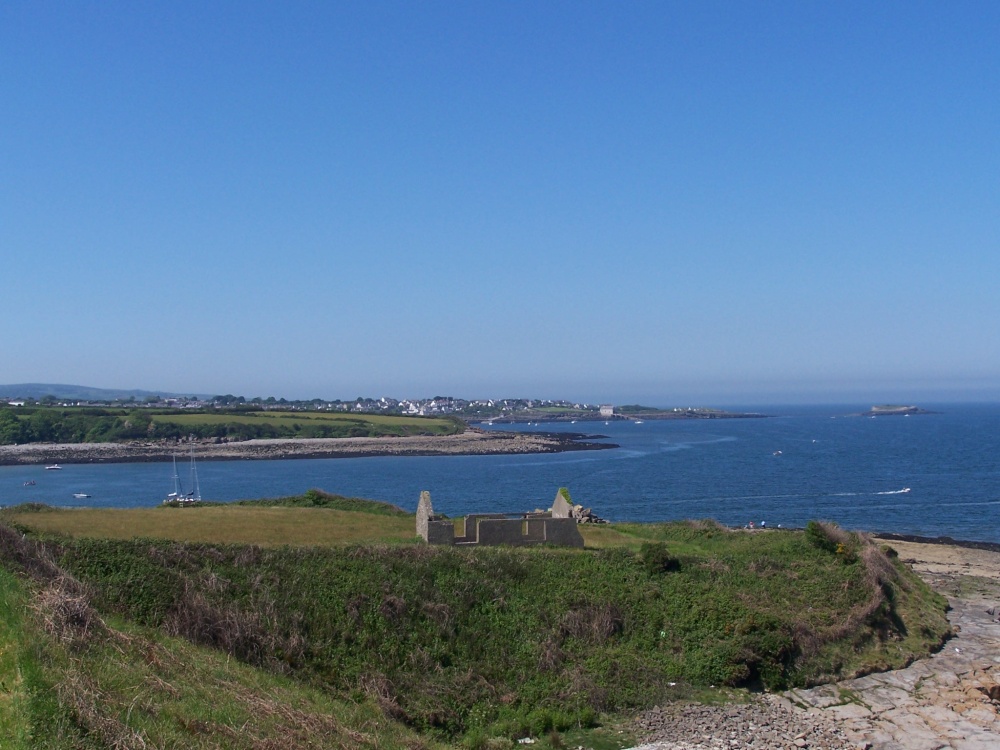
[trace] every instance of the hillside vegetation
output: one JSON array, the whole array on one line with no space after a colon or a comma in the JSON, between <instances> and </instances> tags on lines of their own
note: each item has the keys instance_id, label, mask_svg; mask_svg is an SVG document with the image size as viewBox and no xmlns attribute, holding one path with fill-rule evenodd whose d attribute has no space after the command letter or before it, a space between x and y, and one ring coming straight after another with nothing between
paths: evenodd
<instances>
[{"instance_id":1,"label":"hillside vegetation","mask_svg":"<svg viewBox=\"0 0 1000 750\"><path fill-rule=\"evenodd\" d=\"M322 507L325 494L314 492L273 507L156 509L164 519L183 519L191 533L249 512L279 510L300 515L303 531L324 514L338 513L368 529L369 539L268 547L183 540L182 526L174 526L173 539L108 538L93 521L86 535L70 536L77 512L0 512L0 553L8 570L18 572L25 610L46 621L47 647L34 651L38 684L56 685L63 669L77 670L75 696L86 695L103 719L59 689L29 690L12 722L37 726L41 717L59 714L66 732L91 736L102 720L155 746L211 747L237 726L238 706L217 715L176 685L184 658L216 680L222 654L238 659L240 672L222 680L245 703L261 700L247 684L273 680L289 698L270 702L276 726L285 726L298 711L312 723L329 712L342 718L316 728L316 745L299 742L256 746L364 747L350 732L380 737L378 747L428 747L436 741L494 748L531 734L559 746L559 735L641 709L679 692L717 686L780 688L901 665L938 647L948 631L943 601L890 555L859 536L826 524L811 524L808 531L731 532L711 522L613 526L585 531L589 549L431 547L409 541L385 542L378 521L393 524L413 518L358 501L353 511ZM121 696L120 672L129 671L144 685L161 680L176 688L143 692L138 715ZM111 672L99 666L109 658L123 664ZM167 707L176 720L162 724Z\"/></svg>"},{"instance_id":2,"label":"hillside vegetation","mask_svg":"<svg viewBox=\"0 0 1000 750\"><path fill-rule=\"evenodd\" d=\"M463 422L453 418L392 415L238 409L232 410L195 410L138 408L129 410L82 407L23 407L18 409L0 408L0 445L39 442L78 443L114 442L128 440L161 440L193 437L201 439L218 438L241 440L260 438L329 438L456 434L464 430Z\"/></svg>"}]
</instances>

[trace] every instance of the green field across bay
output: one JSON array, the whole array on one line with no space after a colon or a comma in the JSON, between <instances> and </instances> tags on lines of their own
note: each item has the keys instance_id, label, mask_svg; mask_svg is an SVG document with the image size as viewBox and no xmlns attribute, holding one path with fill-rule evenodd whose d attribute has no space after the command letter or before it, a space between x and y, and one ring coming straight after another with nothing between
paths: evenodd
<instances>
[{"instance_id":1,"label":"green field across bay","mask_svg":"<svg viewBox=\"0 0 1000 750\"><path fill-rule=\"evenodd\" d=\"M254 424L267 423L293 428L297 423L368 424L390 431L398 431L402 434L420 433L443 434L454 434L456 430L456 420L445 418L357 413L302 412L280 411L251 411L239 413L206 413L202 412L154 414L153 422L187 425Z\"/></svg>"}]
</instances>

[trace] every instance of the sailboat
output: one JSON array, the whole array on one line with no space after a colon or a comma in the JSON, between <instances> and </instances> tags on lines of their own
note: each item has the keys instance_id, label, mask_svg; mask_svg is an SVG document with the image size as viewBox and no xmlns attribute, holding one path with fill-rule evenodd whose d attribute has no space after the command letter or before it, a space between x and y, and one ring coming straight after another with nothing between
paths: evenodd
<instances>
[{"instance_id":1,"label":"sailboat","mask_svg":"<svg viewBox=\"0 0 1000 750\"><path fill-rule=\"evenodd\" d=\"M163 501L164 504L192 505L201 501L200 488L198 480L195 458L192 449L190 455L190 485L191 489L185 493L182 487L177 469L176 456L173 456L173 491L169 493Z\"/></svg>"}]
</instances>

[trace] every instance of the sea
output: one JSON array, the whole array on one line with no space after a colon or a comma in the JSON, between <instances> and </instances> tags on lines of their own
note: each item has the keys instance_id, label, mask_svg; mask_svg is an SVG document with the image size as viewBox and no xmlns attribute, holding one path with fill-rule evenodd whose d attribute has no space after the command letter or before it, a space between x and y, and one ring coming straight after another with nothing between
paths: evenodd
<instances>
[{"instance_id":1,"label":"sea","mask_svg":"<svg viewBox=\"0 0 1000 750\"><path fill-rule=\"evenodd\" d=\"M512 513L548 508L560 487L568 488L574 501L612 522L647 522L710 518L731 526L803 527L810 519L832 521L847 529L1000 543L1000 404L921 405L930 413L903 416L861 417L869 405L754 407L767 418L695 420L593 421L483 426L487 429L583 433L615 449L536 455L208 461L197 463L197 475L204 500L226 501L295 495L314 487L342 495L384 500L414 512L422 489L430 491L435 511L453 516L474 512ZM172 463L65 464L60 471L46 471L43 465L0 467L0 506L36 502L65 507L125 508L158 506L173 486ZM190 480L184 457L177 461L182 483Z\"/></svg>"}]
</instances>

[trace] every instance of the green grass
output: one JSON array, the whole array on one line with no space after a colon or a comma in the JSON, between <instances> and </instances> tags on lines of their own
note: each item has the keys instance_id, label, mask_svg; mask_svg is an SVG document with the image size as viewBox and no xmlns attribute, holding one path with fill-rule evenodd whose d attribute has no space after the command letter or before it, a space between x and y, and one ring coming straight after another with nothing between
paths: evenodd
<instances>
[{"instance_id":1,"label":"green grass","mask_svg":"<svg viewBox=\"0 0 1000 750\"><path fill-rule=\"evenodd\" d=\"M416 536L414 516L390 504L332 495L311 489L302 496L260 501L247 501L225 504L206 503L187 507L158 506L151 508L116 509L59 509L46 506L17 506L0 511L0 519L33 531L79 538L130 539L137 538L154 538L193 543L252 544L265 547L358 544L376 541L382 543L414 542Z\"/></svg>"},{"instance_id":2,"label":"green grass","mask_svg":"<svg viewBox=\"0 0 1000 750\"><path fill-rule=\"evenodd\" d=\"M175 409L102 409L71 407L33 408L23 412L0 411L0 444L43 442L104 442L124 440L155 440L185 438L192 435L203 439L224 437L239 440L258 438L302 438L444 435L461 433L466 427L460 420L447 417L430 417L376 414L287 411L220 410L194 411Z\"/></svg>"},{"instance_id":3,"label":"green grass","mask_svg":"<svg viewBox=\"0 0 1000 750\"><path fill-rule=\"evenodd\" d=\"M225 505L205 507L127 509L88 509L60 510L55 513L33 514L12 512L5 516L10 521L37 531L83 538L131 539L136 537L155 538L194 543L253 544L267 547L285 545L299 546L356 544L374 538L387 542L412 542L416 536L413 518L385 518L380 516L358 519L352 512L326 509L267 507L247 508Z\"/></svg>"},{"instance_id":4,"label":"green grass","mask_svg":"<svg viewBox=\"0 0 1000 750\"><path fill-rule=\"evenodd\" d=\"M28 648L28 631L25 626L26 597L22 583L8 571L0 566L0 737L5 738L0 747L11 750L27 750L30 746L33 721L31 690L38 680L37 667Z\"/></svg>"},{"instance_id":5,"label":"green grass","mask_svg":"<svg viewBox=\"0 0 1000 750\"><path fill-rule=\"evenodd\" d=\"M414 518L388 506L311 492L273 507L257 505L148 510L161 526L139 539L137 515L128 517L134 537L116 531L113 511L4 512L0 517L44 543L60 567L87 584L99 611L143 632L183 636L274 675L292 675L302 686L318 686L334 699L380 707L380 714L431 737L481 746L493 738L590 736L607 715L623 716L679 693L695 694L711 685L783 688L903 664L934 649L948 629L943 600L906 569L860 537L821 524L810 534L789 531L733 532L709 522L581 527L589 548L444 548L412 543ZM213 727L232 726L243 717L235 707L233 715L209 713L197 720ZM330 527L353 528L349 535L319 539L310 534L326 520ZM240 525L259 538L251 547L233 536ZM99 518L85 536L72 518ZM204 700L195 694L188 715ZM329 507L348 503L358 511Z\"/></svg>"},{"instance_id":6,"label":"green grass","mask_svg":"<svg viewBox=\"0 0 1000 750\"><path fill-rule=\"evenodd\" d=\"M342 511L349 511L367 514L397 516L414 516L397 506L386 502L359 498L350 498L316 489L310 489L304 495L281 498L237 501L231 505L246 507L284 507L307 508L324 508Z\"/></svg>"},{"instance_id":7,"label":"green grass","mask_svg":"<svg viewBox=\"0 0 1000 750\"><path fill-rule=\"evenodd\" d=\"M256 669L231 658L227 654L152 630L113 620L93 628L86 638L57 638L44 632L57 614L39 604L34 636L13 641L32 643L34 683L12 700L6 697L0 715L1 747L21 750L122 747L229 748L252 750L259 748L436 748L434 741L417 737L413 731L388 718L372 699L336 698L323 689L271 671ZM43 594L36 597L39 602L53 601ZM1 661L6 681L8 665ZM2 573L0 587L10 574Z\"/></svg>"},{"instance_id":8,"label":"green grass","mask_svg":"<svg viewBox=\"0 0 1000 750\"><path fill-rule=\"evenodd\" d=\"M158 424L173 424L189 427L235 424L252 425L270 425L280 430L295 432L314 432L316 426L328 426L335 429L362 425L380 435L398 435L429 434L440 435L457 433L459 425L455 420L443 418L392 415L304 412L259 411L235 413L182 413L156 414L152 420Z\"/></svg>"}]
</instances>

